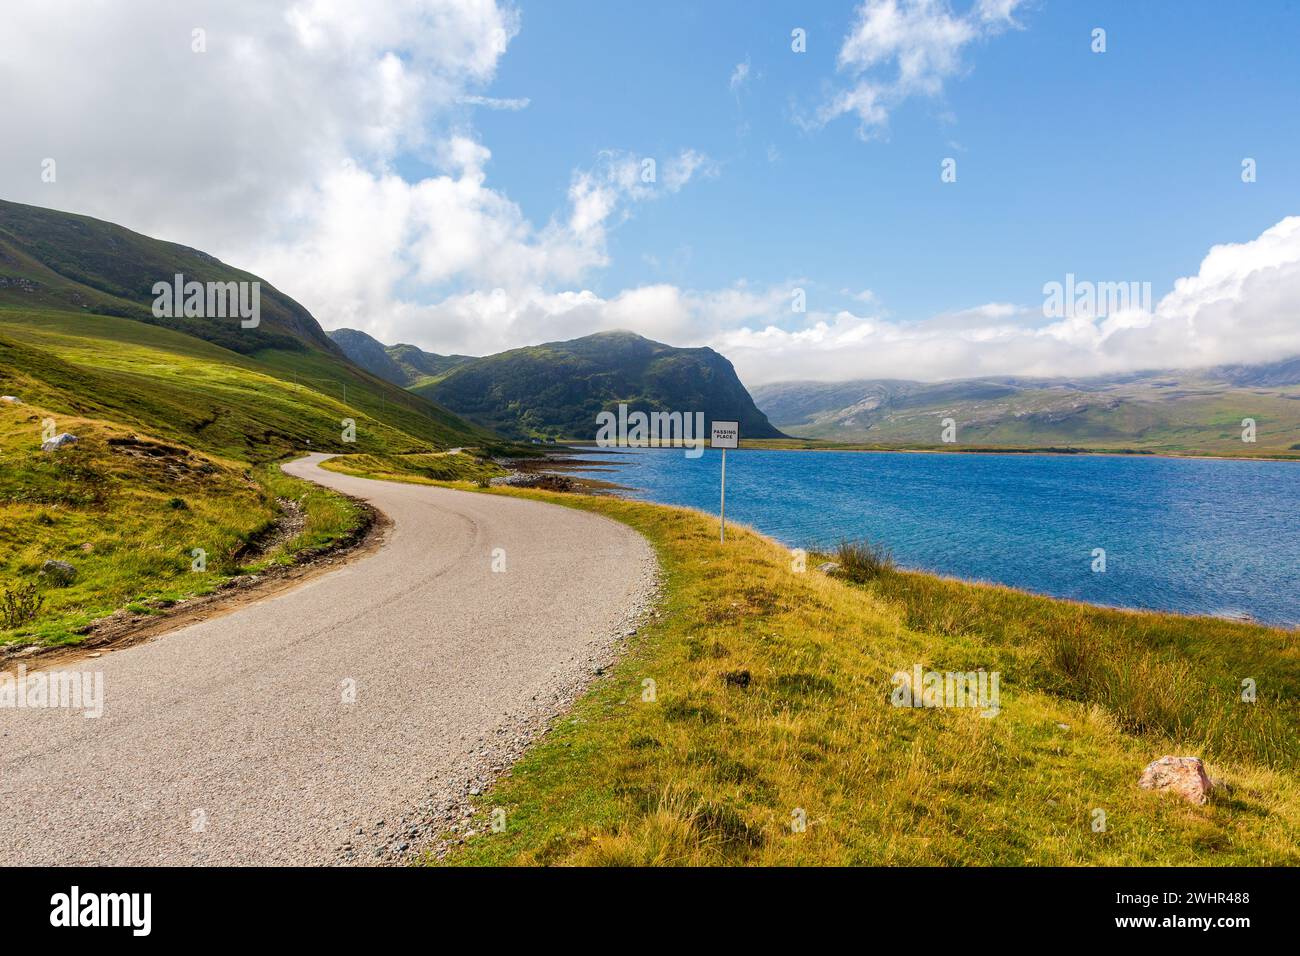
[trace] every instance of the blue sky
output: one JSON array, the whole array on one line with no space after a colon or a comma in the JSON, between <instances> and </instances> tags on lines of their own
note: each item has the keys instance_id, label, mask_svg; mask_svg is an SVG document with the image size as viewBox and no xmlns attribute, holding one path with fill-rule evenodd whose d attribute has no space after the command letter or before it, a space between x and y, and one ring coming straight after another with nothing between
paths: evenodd
<instances>
[{"instance_id":1,"label":"blue sky","mask_svg":"<svg viewBox=\"0 0 1300 956\"><path fill-rule=\"evenodd\" d=\"M89 214L203 249L260 275L307 306L326 328L357 327L381 340L473 355L621 327L679 346L712 346L733 361L744 380L1112 374L1136 369L1263 361L1300 353L1300 120L1299 4L1034 0L774 0L632 3L586 0L155 0L89 7L74 0L14 0L0 42L0 108L8 119L0 175L4 197ZM1152 303L1047 316L1044 286L1070 275L1091 283L1151 283ZM940 181L943 160L956 160L956 182ZM45 158L58 159L57 182L41 176ZM806 53L792 51L793 29L806 30ZM1106 52L1092 52L1094 28L1106 30ZM1243 159L1256 161L1256 182L1242 182ZM653 183L639 177L647 158L657 163Z\"/></svg>"},{"instance_id":2,"label":"blue sky","mask_svg":"<svg viewBox=\"0 0 1300 956\"><path fill-rule=\"evenodd\" d=\"M537 221L563 210L570 171L611 145L650 157L691 146L719 163L718 175L668 199L641 207L611 235L610 265L591 285L606 295L638 283L665 281L694 289L807 278L810 295L850 307L840 291L870 289L894 316L917 319L986 302L1034 302L1046 280L1076 274L1151 281L1158 295L1195 268L1212 244L1253 239L1293 208L1300 193L1300 74L1293 45L1300 34L1300 5L1257 3L1230 14L1222 3L1037 3L1015 12L1020 25L963 50L964 70L936 98L913 97L891 112L887 130L871 142L861 139L852 116L806 131L796 117L813 113L837 82L836 57L854 18L856 3L698 3L614 4L564 1L522 4L522 30L499 67L493 95L530 98L527 110L482 112L474 118L493 154L489 175ZM808 52L791 53L789 31L796 25L808 30ZM957 183L939 183L939 163L950 155L957 160ZM738 63L750 64L750 81L736 94L728 85ZM1247 155L1258 161L1258 182L1242 184L1240 162ZM1091 30L1107 29L1107 53L1091 53Z\"/></svg>"}]
</instances>

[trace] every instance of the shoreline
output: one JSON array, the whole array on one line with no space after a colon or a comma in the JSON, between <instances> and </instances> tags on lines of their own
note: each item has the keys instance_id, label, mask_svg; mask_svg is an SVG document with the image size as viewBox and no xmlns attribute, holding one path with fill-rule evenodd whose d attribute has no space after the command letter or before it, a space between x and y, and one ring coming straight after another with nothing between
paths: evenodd
<instances>
[{"instance_id":1,"label":"shoreline","mask_svg":"<svg viewBox=\"0 0 1300 956\"><path fill-rule=\"evenodd\" d=\"M929 568L899 565L900 572L927 576L950 582L980 587L1001 588L1034 597L1080 605L1085 607L1131 614L1167 614L1189 619L1204 619L1233 623L1246 624L1289 632L1300 631L1300 620L1283 623L1263 620L1246 611L1231 612L1195 612L1164 608L1101 603L1047 592L983 578L970 578ZM568 472L596 470L614 472L628 463L618 459L632 453L625 449L593 448L590 453L610 455L609 461L586 462L567 455L532 459L536 467L525 470L533 474L543 474L549 471L569 477ZM635 493L645 491L634 486L600 479L572 478L579 485L589 481L599 484L599 491L578 486L572 490L577 493L594 493L662 507L692 507L676 505L647 497L637 497ZM793 548L768 532L755 526L748 526L750 530L788 549ZM882 449L750 449L754 450L875 451L889 451ZM810 560L815 553L824 560L833 560L835 555L807 548ZM1099 454L1098 457L1132 457L1122 454ZM700 509L692 509L716 519L716 514ZM1277 459L1211 459L1209 460L1249 460L1268 461ZM657 451L680 451L672 448L652 448ZM955 453L935 449L933 454ZM564 446L570 451L579 446ZM1188 457L1184 456L1150 456L1155 457Z\"/></svg>"}]
</instances>

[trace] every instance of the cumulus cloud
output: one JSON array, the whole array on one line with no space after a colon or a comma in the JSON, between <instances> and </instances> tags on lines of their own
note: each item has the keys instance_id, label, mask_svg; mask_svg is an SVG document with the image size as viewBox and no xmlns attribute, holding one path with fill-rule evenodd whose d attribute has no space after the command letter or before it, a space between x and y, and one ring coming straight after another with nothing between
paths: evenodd
<instances>
[{"instance_id":1,"label":"cumulus cloud","mask_svg":"<svg viewBox=\"0 0 1300 956\"><path fill-rule=\"evenodd\" d=\"M487 0L297 0L281 4L257 0L135 0L129 5L42 0L6 4L5 29L0 32L0 102L6 118L5 149L0 152L0 179L9 198L83 212L231 256L245 252L249 238L276 232L291 238L301 223L286 219L286 205L297 207L346 161L381 172L399 151L419 155L437 147L438 127L424 122L431 115L454 117L458 97L488 84L520 23L514 10ZM57 183L41 183L39 165L47 157L57 161Z\"/></svg>"},{"instance_id":2,"label":"cumulus cloud","mask_svg":"<svg viewBox=\"0 0 1300 956\"><path fill-rule=\"evenodd\" d=\"M749 384L784 379L912 378L930 380L995 375L1082 376L1164 368L1195 368L1224 363L1257 363L1300 353L1300 216L1285 218L1252 241L1213 246L1194 275L1179 279L1149 312L1133 309L1105 315L1080 314L1045 322L1040 301L1029 306L993 303L916 322L893 321L847 311L812 313L796 328L780 322L748 323L714 333L711 342L733 360Z\"/></svg>"},{"instance_id":3,"label":"cumulus cloud","mask_svg":"<svg viewBox=\"0 0 1300 956\"><path fill-rule=\"evenodd\" d=\"M473 108L520 110L529 100L491 97L486 90L521 21L514 8L494 0L201 0L135 0L129 8L71 0L30 0L6 10L6 29L0 33L0 103L8 128L0 168L7 198L85 213L200 248L262 275L305 304L328 329L347 324L373 330L400 324L429 302L484 289L528 290L575 283L607 262L606 233L629 215L631 205L678 192L694 180L717 174L717 164L691 148L656 158L609 150L572 175L565 206L544 222L533 222L488 176L492 154L468 125ZM412 159L434 171L414 179L399 170ZM57 161L57 182L41 182L42 159Z\"/></svg>"},{"instance_id":4,"label":"cumulus cloud","mask_svg":"<svg viewBox=\"0 0 1300 956\"><path fill-rule=\"evenodd\" d=\"M963 53L972 43L1018 25L1012 16L1022 0L980 0L962 14L954 13L945 0L866 0L856 11L855 20L838 53L838 69L851 79L850 85L837 91L818 111L812 125L821 125L847 113L857 115L860 135L869 139L887 125L891 109L912 96L936 97L942 93L945 81L964 70Z\"/></svg>"},{"instance_id":5,"label":"cumulus cloud","mask_svg":"<svg viewBox=\"0 0 1300 956\"><path fill-rule=\"evenodd\" d=\"M1180 279L1150 310L1046 319L1041 299L1030 304L992 302L912 321L889 317L869 292L846 296L877 311L831 310L792 313L791 292L808 281L799 277L763 289L742 283L720 290L689 291L665 283L628 289L606 299L591 291L551 293L539 288L468 293L403 313L385 330L392 340L409 338L436 350L482 352L622 327L681 346L711 345L732 360L746 384L795 379L908 378L930 380L998 375L1083 376L1162 368L1193 368L1223 363L1271 361L1300 351L1300 218L1287 217L1252 241L1212 247L1195 275Z\"/></svg>"}]
</instances>

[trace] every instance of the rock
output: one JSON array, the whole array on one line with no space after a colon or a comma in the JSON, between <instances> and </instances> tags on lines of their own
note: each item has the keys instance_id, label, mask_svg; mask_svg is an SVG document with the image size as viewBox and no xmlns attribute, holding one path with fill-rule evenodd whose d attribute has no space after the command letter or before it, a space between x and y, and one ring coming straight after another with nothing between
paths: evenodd
<instances>
[{"instance_id":1,"label":"rock","mask_svg":"<svg viewBox=\"0 0 1300 956\"><path fill-rule=\"evenodd\" d=\"M823 573L829 574L839 569L839 564L835 562L825 562L817 567L816 570Z\"/></svg>"},{"instance_id":2,"label":"rock","mask_svg":"<svg viewBox=\"0 0 1300 956\"><path fill-rule=\"evenodd\" d=\"M19 405L23 404L21 400L18 397L10 395L0 396L0 401L9 404Z\"/></svg>"},{"instance_id":3,"label":"rock","mask_svg":"<svg viewBox=\"0 0 1300 956\"><path fill-rule=\"evenodd\" d=\"M41 447L42 451L50 452L55 451L64 446L76 443L78 441L77 437L69 433L61 433L48 441L44 442Z\"/></svg>"},{"instance_id":4,"label":"rock","mask_svg":"<svg viewBox=\"0 0 1300 956\"><path fill-rule=\"evenodd\" d=\"M71 564L64 561L48 560L42 564L42 574L47 575L56 586L62 587L70 585L76 579L77 571Z\"/></svg>"},{"instance_id":5,"label":"rock","mask_svg":"<svg viewBox=\"0 0 1300 956\"><path fill-rule=\"evenodd\" d=\"M1150 763L1144 770L1139 782L1141 788L1155 790L1170 790L1194 804L1206 804L1214 786L1205 771L1202 761L1195 757L1184 757L1164 756Z\"/></svg>"}]
</instances>

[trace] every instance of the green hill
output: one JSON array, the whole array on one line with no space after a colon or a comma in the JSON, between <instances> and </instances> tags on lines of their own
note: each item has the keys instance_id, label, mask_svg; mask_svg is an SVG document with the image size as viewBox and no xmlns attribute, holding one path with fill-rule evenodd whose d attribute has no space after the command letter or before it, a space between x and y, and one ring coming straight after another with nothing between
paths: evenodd
<instances>
[{"instance_id":1,"label":"green hill","mask_svg":"<svg viewBox=\"0 0 1300 956\"><path fill-rule=\"evenodd\" d=\"M745 438L778 438L782 435L756 406L727 359L709 348L674 348L625 331L597 333L578 339L516 349L461 364L428 383L416 386L413 390L486 427L517 438L594 439L597 431L596 414L625 403L634 410L655 411L704 412L706 419L738 420Z\"/></svg>"},{"instance_id":2,"label":"green hill","mask_svg":"<svg viewBox=\"0 0 1300 956\"><path fill-rule=\"evenodd\" d=\"M68 400L84 410L96 409L212 451L252 459L276 458L311 441L316 448L337 441L342 417L358 421L358 441L375 443L374 451L472 445L495 441L494 437L439 407L352 364L306 309L257 277L188 247L152 239L115 225L82 216L0 201L0 334L19 374L40 366L47 374L34 376L47 389L66 382ZM156 318L152 312L154 282L170 281L177 272L194 281L261 282L261 324L243 329L238 318Z\"/></svg>"}]
</instances>

